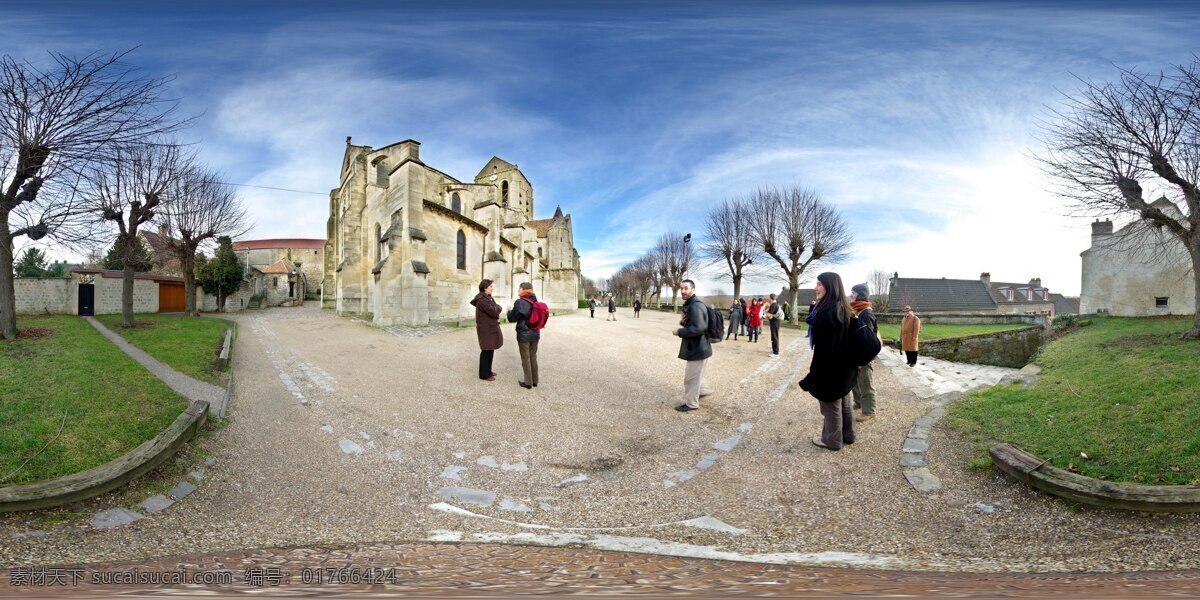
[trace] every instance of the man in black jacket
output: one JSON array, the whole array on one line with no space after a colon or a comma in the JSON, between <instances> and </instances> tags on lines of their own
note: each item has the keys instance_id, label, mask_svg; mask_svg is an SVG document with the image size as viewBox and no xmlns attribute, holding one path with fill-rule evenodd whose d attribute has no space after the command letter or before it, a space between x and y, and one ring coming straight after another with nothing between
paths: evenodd
<instances>
[{"instance_id":1,"label":"man in black jacket","mask_svg":"<svg viewBox=\"0 0 1200 600\"><path fill-rule=\"evenodd\" d=\"M516 323L517 339L525 380L517 382L524 388L531 389L538 385L537 347L540 340L540 331L530 329L528 322L534 305L538 300L534 294L532 283L524 282L519 285L519 298L507 314L507 320Z\"/></svg>"},{"instance_id":2,"label":"man in black jacket","mask_svg":"<svg viewBox=\"0 0 1200 600\"><path fill-rule=\"evenodd\" d=\"M776 299L776 294L772 293L769 297L769 303L765 316L769 323L770 335L773 355L779 355L780 325L780 319L782 316L782 311Z\"/></svg>"},{"instance_id":3,"label":"man in black jacket","mask_svg":"<svg viewBox=\"0 0 1200 600\"><path fill-rule=\"evenodd\" d=\"M685 412L699 409L698 398L711 394L703 382L703 374L707 360L713 353L707 334L708 322L708 309L695 295L695 283L691 280L684 280L681 285L681 291L685 301L682 308L681 327L672 330L672 334L681 338L679 358L687 361L684 386L684 403L674 408L678 411Z\"/></svg>"}]
</instances>

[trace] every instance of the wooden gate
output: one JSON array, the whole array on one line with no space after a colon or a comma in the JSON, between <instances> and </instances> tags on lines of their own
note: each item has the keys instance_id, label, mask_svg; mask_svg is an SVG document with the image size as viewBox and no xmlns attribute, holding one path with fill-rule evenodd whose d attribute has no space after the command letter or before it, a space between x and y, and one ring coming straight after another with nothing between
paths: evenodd
<instances>
[{"instance_id":1,"label":"wooden gate","mask_svg":"<svg viewBox=\"0 0 1200 600\"><path fill-rule=\"evenodd\" d=\"M159 312L183 312L185 309L185 295L184 284L176 283L159 282Z\"/></svg>"}]
</instances>

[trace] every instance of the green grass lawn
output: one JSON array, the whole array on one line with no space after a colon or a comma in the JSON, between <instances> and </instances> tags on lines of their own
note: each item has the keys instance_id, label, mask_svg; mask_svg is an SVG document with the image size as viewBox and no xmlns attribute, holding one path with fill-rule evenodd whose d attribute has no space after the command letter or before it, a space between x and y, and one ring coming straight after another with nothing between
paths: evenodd
<instances>
[{"instance_id":1,"label":"green grass lawn","mask_svg":"<svg viewBox=\"0 0 1200 600\"><path fill-rule=\"evenodd\" d=\"M216 319L170 314L135 314L135 328L121 328L121 314L96 316L109 329L122 336L133 345L180 372L224 388L228 371L215 371L215 363L223 341L224 331L231 325Z\"/></svg>"},{"instance_id":2,"label":"green grass lawn","mask_svg":"<svg viewBox=\"0 0 1200 600\"><path fill-rule=\"evenodd\" d=\"M920 335L920 340L928 340L968 336L982 334L994 333L1008 330L1024 328L1030 326L1025 324L990 324L968 325L944 324L922 324ZM900 339L901 324L879 324L879 333L883 339Z\"/></svg>"},{"instance_id":3,"label":"green grass lawn","mask_svg":"<svg viewBox=\"0 0 1200 600\"><path fill-rule=\"evenodd\" d=\"M186 408L188 402L135 362L81 318L68 316L44 317L18 317L18 332L25 334L16 341L0 341L0 485L49 479L86 470L118 457L158 434Z\"/></svg>"},{"instance_id":4,"label":"green grass lawn","mask_svg":"<svg viewBox=\"0 0 1200 600\"><path fill-rule=\"evenodd\" d=\"M1094 324L1049 343L1037 361L1044 369L1040 382L1031 388L1011 386L974 393L950 407L950 425L972 436L980 445L976 466L990 465L985 449L996 443L1011 443L1062 468L1077 469L1081 474L1102 479L1147 484L1200 484L1200 341L1179 342L1178 335L1191 326L1191 317L1170 319L1096 318Z\"/></svg>"}]
</instances>

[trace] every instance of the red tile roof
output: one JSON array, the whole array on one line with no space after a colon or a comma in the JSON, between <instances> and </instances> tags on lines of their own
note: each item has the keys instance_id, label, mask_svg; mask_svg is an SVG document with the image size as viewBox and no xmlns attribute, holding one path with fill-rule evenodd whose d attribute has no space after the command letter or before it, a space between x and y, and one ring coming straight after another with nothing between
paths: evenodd
<instances>
[{"instance_id":1,"label":"red tile roof","mask_svg":"<svg viewBox=\"0 0 1200 600\"><path fill-rule=\"evenodd\" d=\"M280 239L246 240L233 242L233 248L235 251L242 250L265 249L285 249L289 248L316 249L320 249L324 248L326 241L322 239L298 238L283 238Z\"/></svg>"},{"instance_id":2,"label":"red tile roof","mask_svg":"<svg viewBox=\"0 0 1200 600\"><path fill-rule=\"evenodd\" d=\"M286 275L292 272L293 267L283 260L280 260L275 263L267 267L262 267L254 266L255 269L265 274L282 274Z\"/></svg>"}]
</instances>

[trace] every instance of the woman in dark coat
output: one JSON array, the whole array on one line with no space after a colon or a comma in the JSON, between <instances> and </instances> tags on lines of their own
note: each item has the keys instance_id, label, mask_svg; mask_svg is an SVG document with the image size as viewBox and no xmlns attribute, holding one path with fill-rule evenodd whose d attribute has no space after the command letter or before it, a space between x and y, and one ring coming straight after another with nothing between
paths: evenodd
<instances>
[{"instance_id":1,"label":"woman in dark coat","mask_svg":"<svg viewBox=\"0 0 1200 600\"><path fill-rule=\"evenodd\" d=\"M488 381L495 381L496 375L492 370L494 351L502 347L503 343L503 335L497 319L501 313L501 308L492 297L494 285L490 279L483 279L479 285L479 294L469 303L476 307L476 329L480 347L479 372L479 378Z\"/></svg>"},{"instance_id":2,"label":"woman in dark coat","mask_svg":"<svg viewBox=\"0 0 1200 600\"><path fill-rule=\"evenodd\" d=\"M741 326L743 313L742 303L738 300L734 300L729 309L729 322L728 331L725 339L728 340L729 335L733 335L735 341L737 340L739 328Z\"/></svg>"},{"instance_id":3,"label":"woman in dark coat","mask_svg":"<svg viewBox=\"0 0 1200 600\"><path fill-rule=\"evenodd\" d=\"M839 275L831 272L820 273L815 287L817 302L812 312L811 330L813 346L813 356L809 372L798 385L819 400L820 410L824 420L822 434L812 440L814 445L831 450L840 450L844 444L851 444L855 442L854 421L851 392L857 382L858 368L846 357L845 346L849 340L849 328L852 312Z\"/></svg>"}]
</instances>

